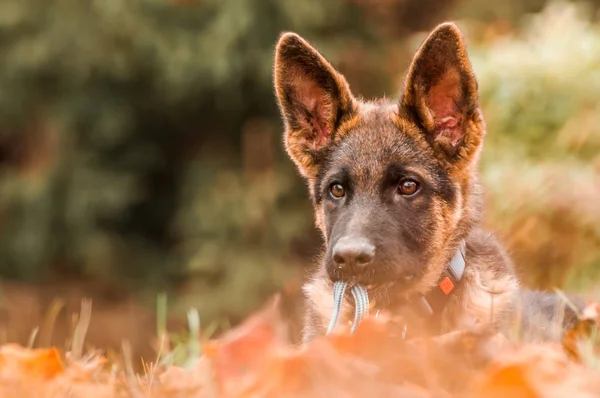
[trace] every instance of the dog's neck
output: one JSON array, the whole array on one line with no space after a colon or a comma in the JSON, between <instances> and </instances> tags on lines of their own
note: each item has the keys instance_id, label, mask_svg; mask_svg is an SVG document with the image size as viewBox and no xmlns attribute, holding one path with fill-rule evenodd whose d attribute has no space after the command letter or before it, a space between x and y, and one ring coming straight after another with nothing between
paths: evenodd
<instances>
[{"instance_id":1,"label":"dog's neck","mask_svg":"<svg viewBox=\"0 0 600 398\"><path fill-rule=\"evenodd\" d=\"M443 308L449 296L461 282L466 266L466 242L462 240L458 249L453 257L445 268L440 277L437 286L425 295L421 296L421 301L424 315L429 316L433 316Z\"/></svg>"},{"instance_id":2,"label":"dog's neck","mask_svg":"<svg viewBox=\"0 0 600 398\"><path fill-rule=\"evenodd\" d=\"M447 304L461 283L466 269L466 242L462 240L455 254L444 269L438 280L437 285L425 294L421 295L410 305L415 313L429 324L429 326L436 330L440 328L442 315Z\"/></svg>"}]
</instances>

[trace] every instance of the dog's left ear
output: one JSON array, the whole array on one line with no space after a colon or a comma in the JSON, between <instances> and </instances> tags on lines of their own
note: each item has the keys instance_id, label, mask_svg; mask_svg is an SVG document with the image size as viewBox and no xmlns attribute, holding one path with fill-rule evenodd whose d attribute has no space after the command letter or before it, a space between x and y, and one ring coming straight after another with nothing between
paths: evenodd
<instances>
[{"instance_id":1,"label":"dog's left ear","mask_svg":"<svg viewBox=\"0 0 600 398\"><path fill-rule=\"evenodd\" d=\"M478 85L468 56L465 42L462 33L454 23L445 23L438 26L423 43L413 59L405 82L401 110L408 113L411 118L417 122L424 131L427 140L441 159L455 165L470 163L477 153L485 134L485 127L478 102Z\"/></svg>"}]
</instances>

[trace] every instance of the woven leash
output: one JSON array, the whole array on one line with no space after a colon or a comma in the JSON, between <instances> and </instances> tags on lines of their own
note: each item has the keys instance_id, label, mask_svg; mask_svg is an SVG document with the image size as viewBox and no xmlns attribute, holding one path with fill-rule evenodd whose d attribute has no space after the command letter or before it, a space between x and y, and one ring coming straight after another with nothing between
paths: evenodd
<instances>
[{"instance_id":1,"label":"woven leash","mask_svg":"<svg viewBox=\"0 0 600 398\"><path fill-rule=\"evenodd\" d=\"M354 320L352 325L351 332L353 335L362 320L369 315L369 301L367 289L363 286L359 284L355 284L351 286L351 290L355 303L355 313ZM336 281L333 286L333 295L334 303L332 316L326 334L330 334L335 328L339 320L344 299L344 294L349 283L342 281Z\"/></svg>"}]
</instances>

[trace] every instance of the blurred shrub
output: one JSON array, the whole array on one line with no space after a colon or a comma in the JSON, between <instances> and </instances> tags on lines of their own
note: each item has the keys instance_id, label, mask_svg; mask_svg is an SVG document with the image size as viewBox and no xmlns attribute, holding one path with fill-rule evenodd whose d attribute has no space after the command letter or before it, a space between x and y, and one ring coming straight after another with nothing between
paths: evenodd
<instances>
[{"instance_id":1,"label":"blurred shrub","mask_svg":"<svg viewBox=\"0 0 600 398\"><path fill-rule=\"evenodd\" d=\"M170 260L170 251L178 237L171 225L192 169L197 171L196 160L227 159L228 166L240 169L240 129L249 117L276 116L271 84L272 48L281 30L290 29L307 32L313 39L341 47L340 42L365 35L356 7L343 1L317 2L238 0L192 2L103 0L79 3L57 0L42 2L1 0L0 5L0 216L0 270L2 275L32 281L52 276L87 275L127 284L168 286L168 281L185 275L186 264ZM219 148L212 154L206 147Z\"/></svg>"},{"instance_id":2,"label":"blurred shrub","mask_svg":"<svg viewBox=\"0 0 600 398\"><path fill-rule=\"evenodd\" d=\"M489 223L501 232L523 274L524 281L531 285L545 287L588 287L600 271L600 26L590 21L588 8L581 4L553 3L541 13L530 16L523 21L524 28L515 33L476 43L471 50L474 66L480 82L481 98L488 127L487 146L483 156L483 177L489 197Z\"/></svg>"},{"instance_id":3,"label":"blurred shrub","mask_svg":"<svg viewBox=\"0 0 600 398\"><path fill-rule=\"evenodd\" d=\"M175 249L176 257L187 266L186 283L178 298L180 307L193 304L205 318L237 321L245 314L261 305L264 299L282 287L282 283L296 277L311 258L310 253L298 247L303 241L305 246L314 247L316 243L314 226L309 202L304 185L291 178L292 173L265 173L249 179L232 170L209 168L206 164L199 163L191 166L186 174L187 188L183 194L184 204L180 209L174 226L182 235L182 244Z\"/></svg>"}]
</instances>

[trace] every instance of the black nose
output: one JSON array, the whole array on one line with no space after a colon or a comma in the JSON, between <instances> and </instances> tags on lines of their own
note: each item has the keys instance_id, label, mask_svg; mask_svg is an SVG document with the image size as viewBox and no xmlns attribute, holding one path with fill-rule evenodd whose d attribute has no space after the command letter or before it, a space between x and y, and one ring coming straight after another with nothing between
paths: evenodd
<instances>
[{"instance_id":1,"label":"black nose","mask_svg":"<svg viewBox=\"0 0 600 398\"><path fill-rule=\"evenodd\" d=\"M332 255L335 265L343 275L350 276L354 276L362 272L368 264L373 261L375 254L375 247L368 239L357 237L341 237L332 249Z\"/></svg>"}]
</instances>

